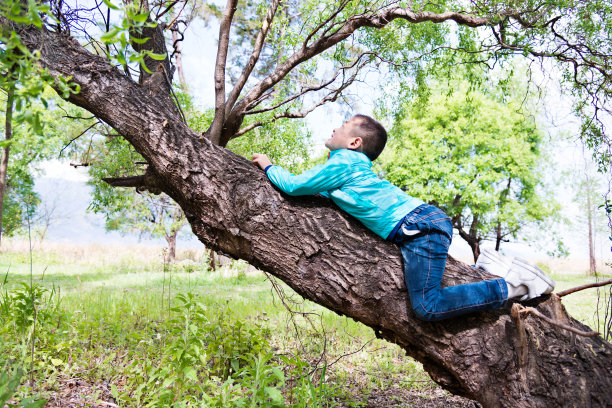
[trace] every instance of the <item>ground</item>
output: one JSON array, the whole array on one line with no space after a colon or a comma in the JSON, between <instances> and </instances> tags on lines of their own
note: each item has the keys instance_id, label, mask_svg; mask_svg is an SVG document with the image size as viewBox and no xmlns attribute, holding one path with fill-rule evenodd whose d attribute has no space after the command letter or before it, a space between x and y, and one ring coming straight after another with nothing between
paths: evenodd
<instances>
[{"instance_id":1,"label":"ground","mask_svg":"<svg viewBox=\"0 0 612 408\"><path fill-rule=\"evenodd\" d=\"M0 281L0 337L8 340L0 344L0 367L18 367L20 361L25 374L15 398L32 395L48 399L46 407L138 407L146 402L169 407L175 399L186 401L204 393L214 399L210 406L222 406L220 392L229 384L223 379L228 375L235 379L228 395L235 407L252 397L255 388L276 388L287 406L353 407L477 407L475 402L449 394L432 382L419 363L408 357L398 346L376 339L372 330L345 317L341 317L301 298L281 283L241 262L229 261L212 271L204 250L180 251L178 263L170 265L162 263L162 252L159 248L62 245L36 245L31 254L27 243L4 244L0 266L6 273ZM571 313L596 329L597 290L593 289L566 296L564 303ZM26 315L28 302L19 302L32 294L27 289L30 281L42 290L37 308L38 320L33 367L29 343L30 327L26 323L21 333L16 329L19 316ZM553 263L540 265L549 269L560 290L595 280L581 270L557 272ZM257 366L267 377L254 388L254 377L249 370ZM30 370L35 383L33 388L27 387ZM604 290L598 304L605 305ZM189 376L184 368L195 367Z\"/></svg>"}]
</instances>

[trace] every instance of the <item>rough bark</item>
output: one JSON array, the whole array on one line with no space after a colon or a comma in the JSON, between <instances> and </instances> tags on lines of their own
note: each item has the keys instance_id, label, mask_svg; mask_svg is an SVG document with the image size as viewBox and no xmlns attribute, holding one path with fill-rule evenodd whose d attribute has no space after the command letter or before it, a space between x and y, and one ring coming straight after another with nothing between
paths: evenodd
<instances>
[{"instance_id":1,"label":"rough bark","mask_svg":"<svg viewBox=\"0 0 612 408\"><path fill-rule=\"evenodd\" d=\"M41 63L55 75L68 75L81 86L81 92L69 100L85 108L114 127L143 155L158 176L158 185L182 207L195 234L208 247L245 261L278 277L303 296L340 314L349 316L373 328L378 336L398 344L423 364L434 380L451 392L474 399L487 407L609 406L612 402L612 345L599 337L580 337L531 315L514 321L507 308L434 323L418 321L410 309L402 276L401 260L397 247L380 239L321 197L287 197L273 188L264 175L247 160L211 143L186 127L174 109L157 97L155 90L136 84L101 58L91 54L71 39L32 29L20 31L29 48L41 48ZM541 313L577 328L589 330L567 314L557 296L552 294L529 303ZM443 284L448 285L489 278L486 274L450 258Z\"/></svg>"}]
</instances>

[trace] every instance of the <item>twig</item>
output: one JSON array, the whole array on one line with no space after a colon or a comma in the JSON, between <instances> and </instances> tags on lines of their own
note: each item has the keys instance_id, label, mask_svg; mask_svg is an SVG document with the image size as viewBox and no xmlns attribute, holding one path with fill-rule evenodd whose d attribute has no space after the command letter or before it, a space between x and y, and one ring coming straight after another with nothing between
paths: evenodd
<instances>
[{"instance_id":1,"label":"twig","mask_svg":"<svg viewBox=\"0 0 612 408\"><path fill-rule=\"evenodd\" d=\"M166 28L166 29L171 30L173 26L184 9L187 4L187 2L186 0L181 9L174 18L171 22ZM175 3L176 5L176 2Z\"/></svg>"},{"instance_id":2,"label":"twig","mask_svg":"<svg viewBox=\"0 0 612 408\"><path fill-rule=\"evenodd\" d=\"M61 149L59 154L58 157L61 157L64 150L77 139L84 135L84 134L95 126L101 122L98 120L95 122L80 133L80 134L73 138Z\"/></svg>"},{"instance_id":3,"label":"twig","mask_svg":"<svg viewBox=\"0 0 612 408\"><path fill-rule=\"evenodd\" d=\"M599 332L593 331L588 332L579 330L570 326L556 321L546 316L538 311L532 307L522 307L519 311L520 315L525 315L532 314L551 324L574 333L581 336L588 337L594 337L599 335Z\"/></svg>"},{"instance_id":4,"label":"twig","mask_svg":"<svg viewBox=\"0 0 612 408\"><path fill-rule=\"evenodd\" d=\"M580 291L588 288L604 286L610 284L612 284L612 279L608 279L610 280L599 282L595 282L578 286L573 288L567 289L563 291L556 293L557 296L562 297L566 295Z\"/></svg>"}]
</instances>

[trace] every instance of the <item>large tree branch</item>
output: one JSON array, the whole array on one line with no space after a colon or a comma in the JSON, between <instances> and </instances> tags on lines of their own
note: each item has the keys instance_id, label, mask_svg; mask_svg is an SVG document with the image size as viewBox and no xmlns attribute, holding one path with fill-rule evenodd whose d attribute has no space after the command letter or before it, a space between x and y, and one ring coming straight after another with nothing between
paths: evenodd
<instances>
[{"instance_id":1,"label":"large tree branch","mask_svg":"<svg viewBox=\"0 0 612 408\"><path fill-rule=\"evenodd\" d=\"M231 25L236 8L237 0L227 0L226 7L220 24L219 35L219 41L216 61L214 78L215 82L215 113L213 121L206 135L214 144L219 144L224 123L226 118L225 111L226 102L225 87L225 72Z\"/></svg>"}]
</instances>

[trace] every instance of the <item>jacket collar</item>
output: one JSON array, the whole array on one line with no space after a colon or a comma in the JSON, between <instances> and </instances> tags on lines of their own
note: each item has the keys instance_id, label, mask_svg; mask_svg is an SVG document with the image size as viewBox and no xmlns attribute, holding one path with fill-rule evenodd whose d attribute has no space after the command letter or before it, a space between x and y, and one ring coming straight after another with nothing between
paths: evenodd
<instances>
[{"instance_id":1,"label":"jacket collar","mask_svg":"<svg viewBox=\"0 0 612 408\"><path fill-rule=\"evenodd\" d=\"M340 154L341 152L345 152L344 154L350 155L354 160L363 162L367 164L367 165L371 167L372 163L370 159L363 153L354 150L346 149L337 149L339 150L329 151L328 155L328 159L332 157L337 154Z\"/></svg>"}]
</instances>

